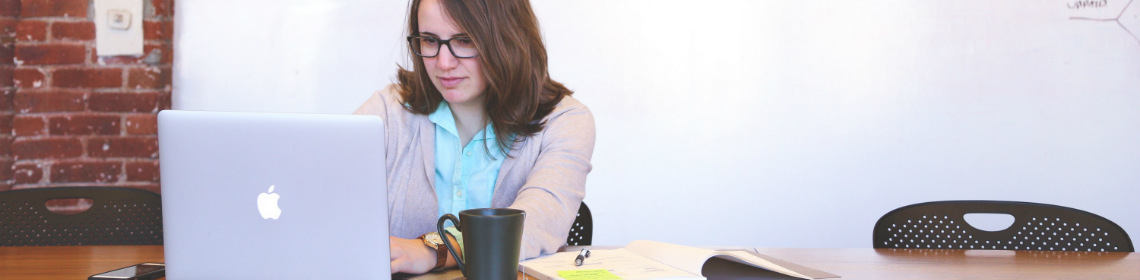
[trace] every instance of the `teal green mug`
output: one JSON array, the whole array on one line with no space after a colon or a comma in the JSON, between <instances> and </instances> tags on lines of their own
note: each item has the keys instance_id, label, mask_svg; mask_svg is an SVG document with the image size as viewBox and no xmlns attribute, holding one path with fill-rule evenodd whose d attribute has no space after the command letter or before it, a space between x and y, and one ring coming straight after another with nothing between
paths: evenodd
<instances>
[{"instance_id":1,"label":"teal green mug","mask_svg":"<svg viewBox=\"0 0 1140 280\"><path fill-rule=\"evenodd\" d=\"M482 208L459 211L459 218L450 214L442 215L437 223L437 229L450 253L457 261L459 268L467 279L474 280L490 280L517 279L517 274L525 216L525 211L507 208ZM462 233L463 255L459 255L444 230L444 223L449 220L453 222L458 230Z\"/></svg>"}]
</instances>

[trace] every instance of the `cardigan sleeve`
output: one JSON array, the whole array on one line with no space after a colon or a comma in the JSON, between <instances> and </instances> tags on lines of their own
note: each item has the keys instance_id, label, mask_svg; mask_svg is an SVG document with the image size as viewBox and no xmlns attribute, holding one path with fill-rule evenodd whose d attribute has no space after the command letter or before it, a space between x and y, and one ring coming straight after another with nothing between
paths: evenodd
<instances>
[{"instance_id":1,"label":"cardigan sleeve","mask_svg":"<svg viewBox=\"0 0 1140 280\"><path fill-rule=\"evenodd\" d=\"M354 114L379 115L384 121L386 153L385 158L387 182L387 200L389 231L391 236L409 239L434 230L439 208L436 204L434 194L431 190L431 178L426 176L424 159L431 156L420 145L422 137L431 137L423 135L416 127L422 125L423 121L417 118L418 116L405 109L399 99L399 90L397 85L390 85L376 92L355 110Z\"/></svg>"},{"instance_id":2,"label":"cardigan sleeve","mask_svg":"<svg viewBox=\"0 0 1140 280\"><path fill-rule=\"evenodd\" d=\"M524 228L522 258L527 259L556 252L558 248L565 245L568 233L585 194L585 183L587 174L592 167L590 162L595 144L595 127L593 115L586 107L574 99L567 97L560 105L569 105L567 109L554 111L548 120L541 136L526 140L538 142L527 144L538 144L537 148L523 154L536 153L532 167L526 176L524 185L519 189L518 195L509 207L527 211L527 216Z\"/></svg>"}]
</instances>

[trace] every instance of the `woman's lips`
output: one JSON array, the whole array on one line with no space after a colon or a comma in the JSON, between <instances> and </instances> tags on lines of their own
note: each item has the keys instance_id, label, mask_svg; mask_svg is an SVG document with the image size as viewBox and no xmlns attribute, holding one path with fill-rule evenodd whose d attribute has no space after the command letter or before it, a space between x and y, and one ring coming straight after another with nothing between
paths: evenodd
<instances>
[{"instance_id":1,"label":"woman's lips","mask_svg":"<svg viewBox=\"0 0 1140 280\"><path fill-rule=\"evenodd\" d=\"M466 78L458 77L440 77L439 80L443 87L448 88L452 88L457 86Z\"/></svg>"}]
</instances>

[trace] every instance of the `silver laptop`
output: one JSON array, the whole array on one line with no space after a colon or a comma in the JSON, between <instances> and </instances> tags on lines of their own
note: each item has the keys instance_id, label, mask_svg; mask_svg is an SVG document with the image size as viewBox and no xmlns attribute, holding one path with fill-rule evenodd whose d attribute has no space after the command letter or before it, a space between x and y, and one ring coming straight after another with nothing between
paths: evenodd
<instances>
[{"instance_id":1,"label":"silver laptop","mask_svg":"<svg viewBox=\"0 0 1140 280\"><path fill-rule=\"evenodd\" d=\"M158 115L166 274L169 279L390 279L384 131L382 120L375 116L209 112L165 110Z\"/></svg>"}]
</instances>

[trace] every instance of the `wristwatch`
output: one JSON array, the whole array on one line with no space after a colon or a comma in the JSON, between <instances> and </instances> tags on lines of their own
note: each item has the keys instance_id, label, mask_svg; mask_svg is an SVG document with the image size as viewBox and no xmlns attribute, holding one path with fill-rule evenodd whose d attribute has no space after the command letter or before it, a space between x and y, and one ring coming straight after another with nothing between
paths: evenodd
<instances>
[{"instance_id":1,"label":"wristwatch","mask_svg":"<svg viewBox=\"0 0 1140 280\"><path fill-rule=\"evenodd\" d=\"M431 271L437 271L446 265L446 261L448 253L448 250L444 244L440 236L437 232L430 232L419 237L423 241L426 246L436 251L437 257L437 262Z\"/></svg>"}]
</instances>

